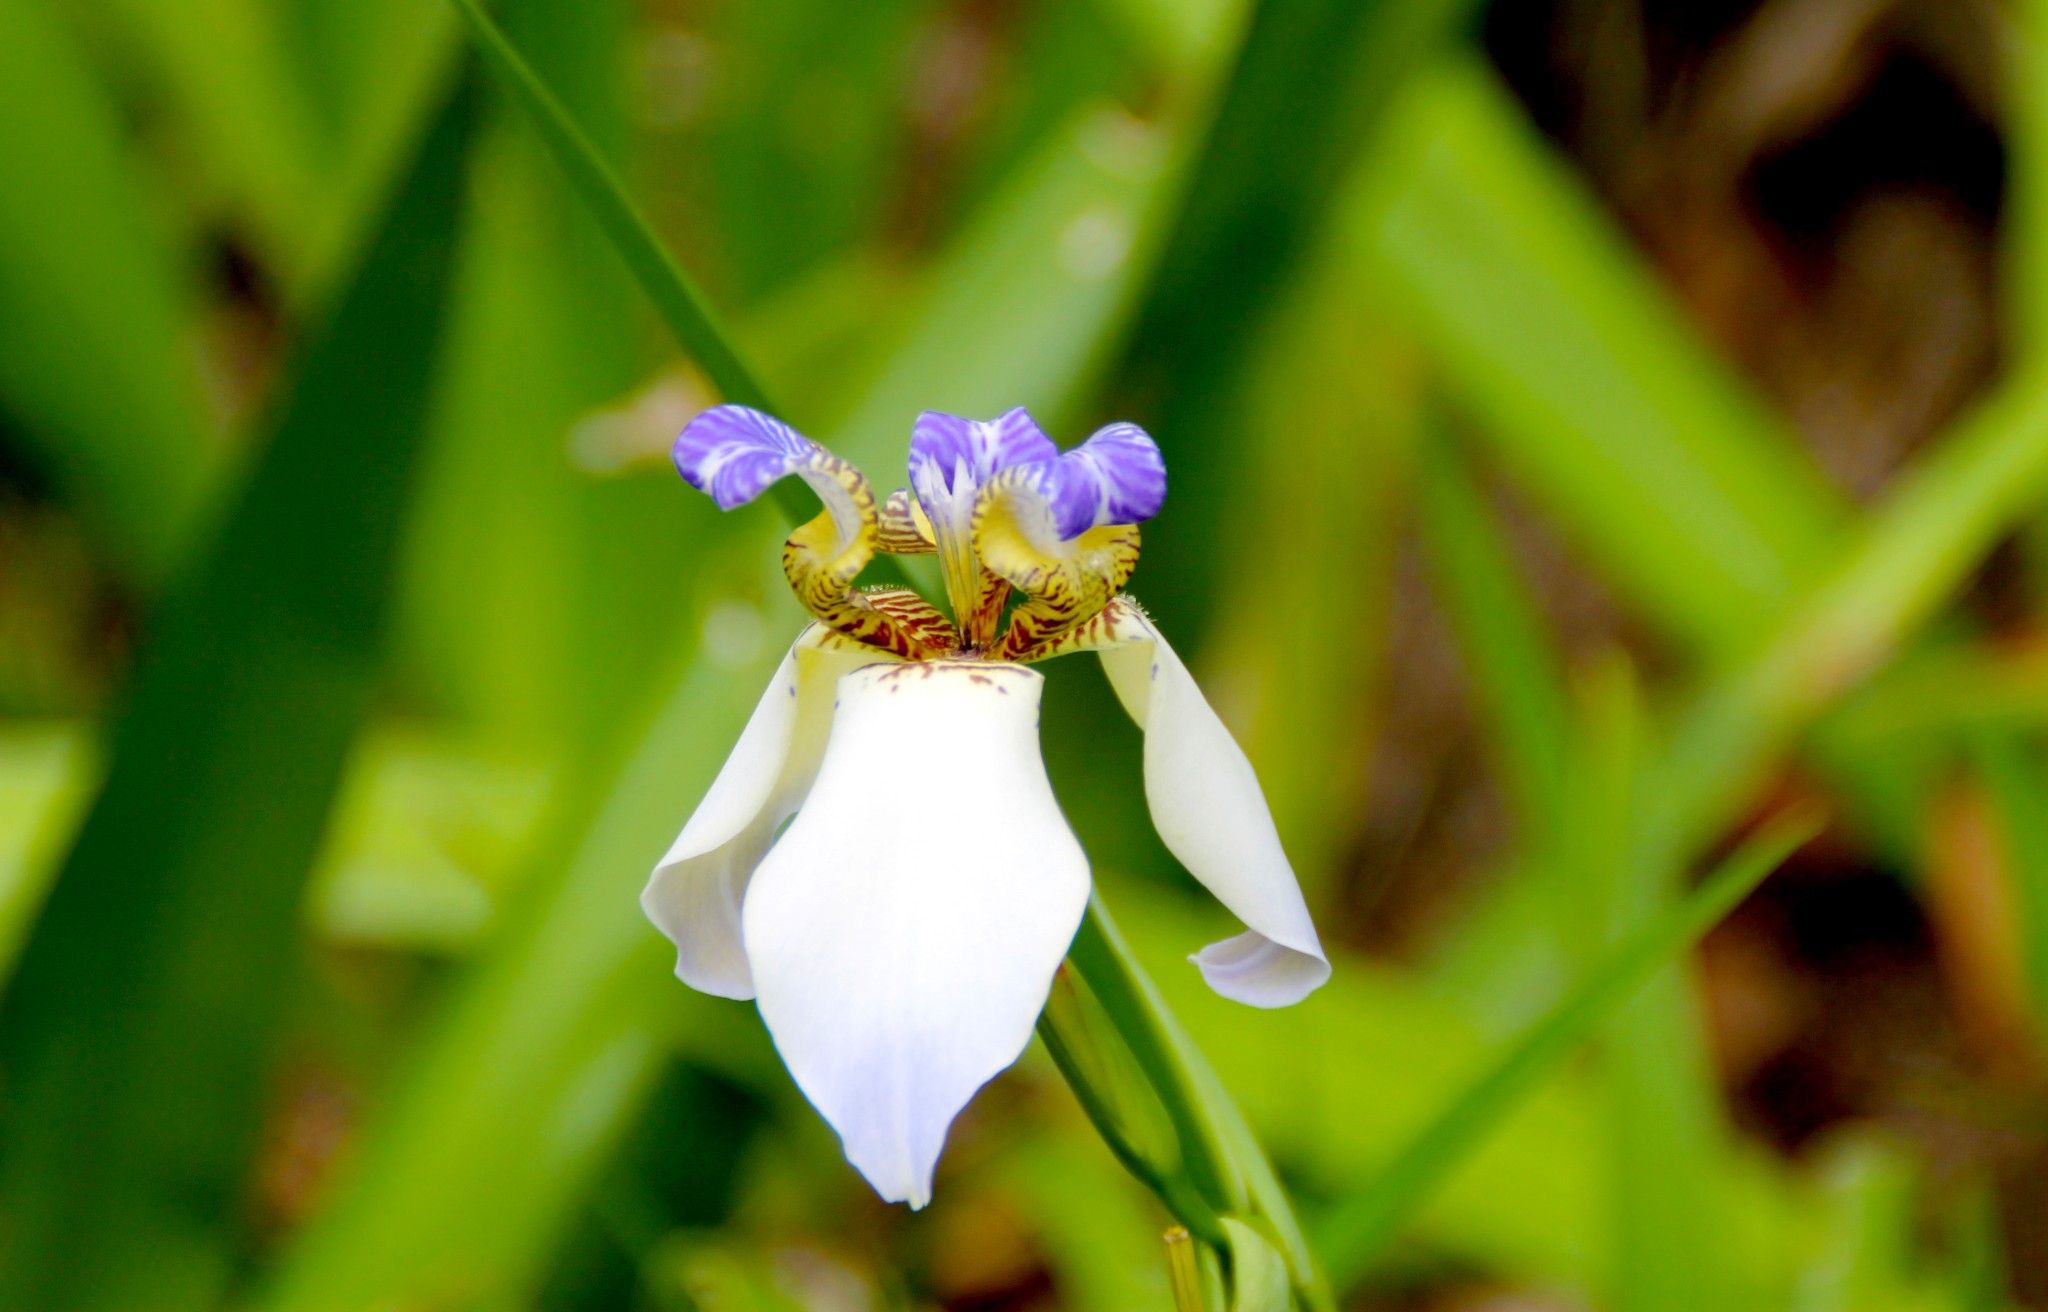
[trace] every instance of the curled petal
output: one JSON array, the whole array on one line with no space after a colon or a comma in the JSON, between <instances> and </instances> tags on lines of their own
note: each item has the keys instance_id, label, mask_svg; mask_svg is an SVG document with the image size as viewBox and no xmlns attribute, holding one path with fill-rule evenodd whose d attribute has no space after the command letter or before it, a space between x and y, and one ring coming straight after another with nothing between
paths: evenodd
<instances>
[{"instance_id":1,"label":"curled petal","mask_svg":"<svg viewBox=\"0 0 2048 1312\"><path fill-rule=\"evenodd\" d=\"M891 655L910 659L948 648L929 648L854 592L854 582L877 548L880 528L873 490L858 469L775 418L743 405L722 405L703 412L688 424L674 446L674 461L685 480L727 510L749 502L783 476L797 475L819 496L825 511L790 535L783 552L784 573L805 609L843 636Z\"/></svg>"},{"instance_id":2,"label":"curled petal","mask_svg":"<svg viewBox=\"0 0 2048 1312\"><path fill-rule=\"evenodd\" d=\"M1140 609L1127 598L1118 598L1097 616L1048 647L1042 655L1095 649L1122 704L1144 731L1145 790L1155 829L1175 857L1248 928L1248 932L1206 947L1192 958L1214 991L1252 1006L1275 1007L1296 1003L1326 981L1331 971L1251 764L1207 702L1189 671Z\"/></svg>"},{"instance_id":3,"label":"curled petal","mask_svg":"<svg viewBox=\"0 0 2048 1312\"><path fill-rule=\"evenodd\" d=\"M679 473L690 486L710 496L721 510L731 510L752 501L776 481L792 473L820 446L772 416L746 406L729 404L706 409L689 422L673 445L672 456Z\"/></svg>"},{"instance_id":4,"label":"curled petal","mask_svg":"<svg viewBox=\"0 0 2048 1312\"><path fill-rule=\"evenodd\" d=\"M1134 524L1155 516L1163 505L1168 485L1163 458L1151 436L1133 423L1115 423L1098 430L1080 446L1061 455L1049 472L1047 495L1059 538L1071 539L1091 528L1115 524Z\"/></svg>"},{"instance_id":5,"label":"curled petal","mask_svg":"<svg viewBox=\"0 0 2048 1312\"><path fill-rule=\"evenodd\" d=\"M921 1206L930 1198L932 1173L951 1121L979 1087L1021 1054L1086 905L1089 883L1086 859L1056 806L1041 762L1037 734L1040 676L1021 667L978 661L928 661L856 671L843 679L823 763L805 805L757 872L744 906L745 942L764 1020L800 1088L840 1134L848 1157L885 1199Z\"/></svg>"},{"instance_id":6,"label":"curled petal","mask_svg":"<svg viewBox=\"0 0 2048 1312\"><path fill-rule=\"evenodd\" d=\"M990 654L999 659L1034 659L1033 652L1100 612L1128 580L1138 560L1139 532L1134 524L1115 524L1089 528L1071 537L1061 537L1052 493L1058 461L1008 469L991 480L979 499L972 529L975 552L988 571L1025 594L1027 599L1013 611L1010 626Z\"/></svg>"},{"instance_id":7,"label":"curled petal","mask_svg":"<svg viewBox=\"0 0 2048 1312\"><path fill-rule=\"evenodd\" d=\"M748 881L771 843L777 827L800 805L822 758L837 680L842 673L879 659L877 654L839 638L821 625L811 625L785 656L717 778L653 873L640 898L644 913L678 947L677 976L695 989L718 996L741 999L753 997L753 985L740 934L740 912Z\"/></svg>"}]
</instances>

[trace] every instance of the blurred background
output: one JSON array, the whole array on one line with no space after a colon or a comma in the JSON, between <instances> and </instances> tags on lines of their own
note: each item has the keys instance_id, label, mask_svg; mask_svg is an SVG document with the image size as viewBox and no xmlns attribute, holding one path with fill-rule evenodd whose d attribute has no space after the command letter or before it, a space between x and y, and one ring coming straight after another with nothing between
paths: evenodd
<instances>
[{"instance_id":1,"label":"blurred background","mask_svg":"<svg viewBox=\"0 0 2048 1312\"><path fill-rule=\"evenodd\" d=\"M1113 909L1318 1229L1615 939L1787 802L1824 806L1828 829L1484 1135L1383 1251L1323 1249L1347 1308L1410 1312L2048 1308L2048 30L2048 5L1987 0L502 0L495 12L732 324L787 419L895 487L915 412L1030 409L1064 445L1112 418L1142 422L1165 449L1174 487L1132 582L1255 760L1338 970L1308 1004L1263 1014L1207 996L1182 955L1229 928L1151 834L1134 731L1086 658L1050 669L1048 767ZM437 0L0 0L0 1307L315 1312L552 1309L1168 1309L1160 1208L1114 1163L1037 1047L956 1124L928 1211L880 1205L777 1064L752 1007L689 993L634 902L647 870L704 791L800 618L775 566L783 526L767 504L722 517L673 475L667 445L716 390L675 345L503 86L469 68L456 12Z\"/></svg>"}]
</instances>

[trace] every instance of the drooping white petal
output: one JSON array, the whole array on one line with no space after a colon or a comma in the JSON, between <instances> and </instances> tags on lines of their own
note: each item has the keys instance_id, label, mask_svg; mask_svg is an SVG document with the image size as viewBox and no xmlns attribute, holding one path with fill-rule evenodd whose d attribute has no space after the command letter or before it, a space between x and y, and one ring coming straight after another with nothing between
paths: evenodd
<instances>
[{"instance_id":1,"label":"drooping white petal","mask_svg":"<svg viewBox=\"0 0 2048 1312\"><path fill-rule=\"evenodd\" d=\"M1212 988L1226 997L1262 1008L1296 1003L1327 980L1331 971L1251 764L1204 697L1185 665L1136 606L1119 598L1104 627L1113 639L1097 645L1104 668L1124 707L1146 732L1143 753L1146 796L1156 829L1172 854L1246 926L1249 932L1210 945L1192 958Z\"/></svg>"},{"instance_id":2,"label":"drooping white petal","mask_svg":"<svg viewBox=\"0 0 2048 1312\"><path fill-rule=\"evenodd\" d=\"M746 950L763 1016L783 1059L806 1095L840 1134L847 1156L885 1199L923 1206L949 1125L977 1089L1021 1054L1085 908L1089 887L1087 860L1054 801L1037 743L1041 676L1020 666L974 661L933 661L859 670L843 678L825 757L804 807L756 872L743 911Z\"/></svg>"},{"instance_id":3,"label":"drooping white petal","mask_svg":"<svg viewBox=\"0 0 2048 1312\"><path fill-rule=\"evenodd\" d=\"M640 898L644 914L678 947L677 976L704 993L736 999L752 998L754 989L741 937L740 913L749 879L772 843L776 829L802 802L823 754L837 678L847 670L888 657L838 641L822 626L813 624L798 640L780 665L717 778L649 879Z\"/></svg>"}]
</instances>

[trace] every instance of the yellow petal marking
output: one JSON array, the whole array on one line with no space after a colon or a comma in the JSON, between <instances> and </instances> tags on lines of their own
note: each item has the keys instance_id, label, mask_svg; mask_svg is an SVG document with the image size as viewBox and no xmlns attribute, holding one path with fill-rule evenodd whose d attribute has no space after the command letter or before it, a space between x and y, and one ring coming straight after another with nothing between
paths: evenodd
<instances>
[{"instance_id":1,"label":"yellow petal marking","mask_svg":"<svg viewBox=\"0 0 2048 1312\"><path fill-rule=\"evenodd\" d=\"M921 618L908 625L896 618L904 608L875 605L872 594L856 591L852 584L877 549L878 519L873 491L858 469L819 447L795 471L825 503L825 511L790 534L783 551L784 572L803 607L842 636L911 661L950 650L951 640L934 649L919 634L931 632Z\"/></svg>"},{"instance_id":2,"label":"yellow petal marking","mask_svg":"<svg viewBox=\"0 0 2048 1312\"><path fill-rule=\"evenodd\" d=\"M930 522L922 508L908 490L898 488L882 505L878 517L876 547L881 552L901 555L930 554L936 551L936 538Z\"/></svg>"},{"instance_id":3,"label":"yellow petal marking","mask_svg":"<svg viewBox=\"0 0 2048 1312\"><path fill-rule=\"evenodd\" d=\"M1025 594L1026 600L1013 608L1009 627L988 653L993 660L1039 660L1035 653L1101 613L1132 575L1139 555L1140 535L1136 525L1110 525L1090 529L1065 542L1051 543L1022 517L1042 508L1014 470L1003 473L986 487L977 503L973 527L974 546L983 566Z\"/></svg>"}]
</instances>

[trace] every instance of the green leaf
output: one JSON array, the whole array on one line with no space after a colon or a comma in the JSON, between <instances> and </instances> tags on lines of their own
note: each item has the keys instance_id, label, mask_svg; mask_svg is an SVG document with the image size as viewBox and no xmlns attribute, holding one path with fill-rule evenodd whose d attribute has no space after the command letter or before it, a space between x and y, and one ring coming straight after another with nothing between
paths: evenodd
<instances>
[{"instance_id":1,"label":"green leaf","mask_svg":"<svg viewBox=\"0 0 2048 1312\"><path fill-rule=\"evenodd\" d=\"M1223 1223L1227 1236L1231 1281L1230 1312L1289 1312L1292 1307L1286 1261L1269 1240L1252 1227L1236 1219L1226 1219Z\"/></svg>"},{"instance_id":2,"label":"green leaf","mask_svg":"<svg viewBox=\"0 0 2048 1312\"><path fill-rule=\"evenodd\" d=\"M1069 1123L1058 1133L1029 1133L1006 1142L991 1170L1006 1202L1020 1210L1054 1274L1063 1306L1078 1312L1168 1312L1173 1306L1156 1207L1124 1176L1086 1125ZM1193 1244L1182 1231L1181 1247L1192 1255Z\"/></svg>"},{"instance_id":3,"label":"green leaf","mask_svg":"<svg viewBox=\"0 0 2048 1312\"><path fill-rule=\"evenodd\" d=\"M1760 644L1755 655L1699 693L1679 720L1662 768L1644 793L1652 809L1644 842L1667 851L1693 850L1710 841L1727 819L1754 792L1770 763L1827 709L1887 664L1956 592L1996 542L2048 493L2048 369L2029 367L2015 373L1898 479L1865 521L1839 562Z\"/></svg>"},{"instance_id":4,"label":"green leaf","mask_svg":"<svg viewBox=\"0 0 2048 1312\"><path fill-rule=\"evenodd\" d=\"M0 985L11 976L20 943L25 939L90 797L97 772L96 754L78 726L12 726L0 730Z\"/></svg>"},{"instance_id":5,"label":"green leaf","mask_svg":"<svg viewBox=\"0 0 2048 1312\"><path fill-rule=\"evenodd\" d=\"M1569 716L1561 665L1484 498L1448 435L1436 430L1422 441L1417 474L1417 506L1440 596L1455 629L1464 666L1492 730L1485 737L1494 750L1521 828L1523 846L1540 852L1557 848L1555 828L1567 811L1564 776Z\"/></svg>"},{"instance_id":6,"label":"green leaf","mask_svg":"<svg viewBox=\"0 0 2048 1312\"><path fill-rule=\"evenodd\" d=\"M1400 301L1506 465L1639 609L1701 653L1725 659L1748 650L1759 618L1778 615L1830 560L1844 511L1785 425L1700 343L1626 239L1547 147L1496 77L1467 58L1446 61L1412 87L1390 123L1382 167L1365 182L1380 192L1380 218L1366 233L1382 253Z\"/></svg>"},{"instance_id":7,"label":"green leaf","mask_svg":"<svg viewBox=\"0 0 2048 1312\"><path fill-rule=\"evenodd\" d=\"M0 1053L9 1074L4 1202L11 1247L0 1304L73 1309L214 1305L227 1278L271 1029L294 961L301 892L377 661L379 621L425 410L454 236L471 96L459 93L440 114L354 285L305 358L264 456L203 564L166 603L144 647L111 748L108 776L36 928L0 1014Z\"/></svg>"},{"instance_id":8,"label":"green leaf","mask_svg":"<svg viewBox=\"0 0 2048 1312\"><path fill-rule=\"evenodd\" d=\"M223 193L235 219L271 266L293 281L300 277L331 196L322 193L334 153L302 88L304 80L293 56L279 6L259 0L109 0L126 27L133 53L158 86L213 187Z\"/></svg>"},{"instance_id":9,"label":"green leaf","mask_svg":"<svg viewBox=\"0 0 2048 1312\"><path fill-rule=\"evenodd\" d=\"M1656 970L1679 957L1768 874L1818 830L1812 819L1797 817L1777 821L1763 829L1689 895L1631 933L1563 999L1519 1037L1388 1164L1371 1186L1334 1209L1315 1229L1316 1249L1324 1256L1332 1281L1342 1289L1357 1280L1385 1251L1412 1212L1517 1101L1622 1005Z\"/></svg>"},{"instance_id":10,"label":"green leaf","mask_svg":"<svg viewBox=\"0 0 2048 1312\"><path fill-rule=\"evenodd\" d=\"M1728 1154L1717 1086L1698 1002L1679 963L1672 962L1643 983L1608 1025L1598 1057L1615 1244L1608 1300L1619 1309L1700 1311L1734 1302L1734 1227L1728 1224ZM1566 916L1567 940L1575 959L1595 963L1631 930L1649 921L1671 896L1672 871L1636 862L1644 736L1641 698L1631 669L1619 658L1596 668L1585 686L1561 855L1550 875L1557 910Z\"/></svg>"},{"instance_id":11,"label":"green leaf","mask_svg":"<svg viewBox=\"0 0 2048 1312\"><path fill-rule=\"evenodd\" d=\"M1218 563L1213 526L1223 520L1249 458L1237 403L1246 343L1273 318L1274 302L1322 246L1321 233L1347 215L1333 200L1409 77L1454 40L1480 7L1472 0L1264 0L1252 7L1234 66L1213 107L1206 137L1182 187L1182 200L1119 370L1123 394L1150 405L1135 415L1159 436L1174 470L1173 510L1146 529L1146 601L1186 647L1198 644Z\"/></svg>"},{"instance_id":12,"label":"green leaf","mask_svg":"<svg viewBox=\"0 0 2048 1312\"><path fill-rule=\"evenodd\" d=\"M732 344L730 335L703 292L671 255L634 204L620 179L577 121L474 0L455 0L486 60L519 100L557 163L599 223L673 335L730 402L774 410L767 394Z\"/></svg>"},{"instance_id":13,"label":"green leaf","mask_svg":"<svg viewBox=\"0 0 2048 1312\"><path fill-rule=\"evenodd\" d=\"M2039 801L2048 794L2048 759L2038 739L1986 729L1971 735L1972 761L1983 781L1997 826L2001 871L2010 884L2019 954L2036 1024L2048 1024L2048 817Z\"/></svg>"},{"instance_id":14,"label":"green leaf","mask_svg":"<svg viewBox=\"0 0 2048 1312\"><path fill-rule=\"evenodd\" d=\"M1824 1197L1824 1222L1818 1250L1800 1272L1792 1305L1793 1312L1883 1312L1915 1306L1902 1295L1912 1284L1907 1258L1915 1245L1917 1172L1906 1154L1878 1139L1859 1137L1828 1144L1818 1165Z\"/></svg>"},{"instance_id":15,"label":"green leaf","mask_svg":"<svg viewBox=\"0 0 2048 1312\"><path fill-rule=\"evenodd\" d=\"M1241 1167L1226 1145L1217 1113L1184 1060L1184 1041L1154 986L1135 963L1098 898L1093 898L1068 956L1112 1021L1176 1129L1182 1162L1197 1191L1218 1211L1243 1213L1251 1200ZM1196 1218L1180 1217L1193 1228Z\"/></svg>"},{"instance_id":16,"label":"green leaf","mask_svg":"<svg viewBox=\"0 0 2048 1312\"><path fill-rule=\"evenodd\" d=\"M463 1299L518 1299L538 1277L566 1220L648 1090L678 1019L722 1005L689 994L670 976L671 953L640 917L634 895L650 859L672 837L678 802L707 788L780 655L766 642L735 660L703 659L679 682L614 775L589 781L579 814L589 825L542 852L562 861L480 960L459 982L425 1035L414 1067L384 1102L359 1159L326 1207L286 1252L259 1305L277 1312Z\"/></svg>"},{"instance_id":17,"label":"green leaf","mask_svg":"<svg viewBox=\"0 0 2048 1312\"><path fill-rule=\"evenodd\" d=\"M1223 1213L1262 1219L1272 1227L1284 1251L1290 1284L1310 1308L1323 1312L1334 1305L1288 1198L1238 1107L1182 1027L1099 899L1094 897L1070 951L1069 964L1082 972L1175 1127L1185 1170L1194 1187ZM1194 1231L1198 1216L1179 1216Z\"/></svg>"},{"instance_id":18,"label":"green leaf","mask_svg":"<svg viewBox=\"0 0 2048 1312\"><path fill-rule=\"evenodd\" d=\"M29 450L125 574L146 586L160 584L186 547L218 470L220 453L201 420L199 378L189 362L190 291L177 271L178 252L150 220L151 207L130 155L116 107L63 26L62 8L34 0L0 0L0 139L7 143L7 166L0 170L0 324L6 327L7 348L0 352L0 398Z\"/></svg>"}]
</instances>

